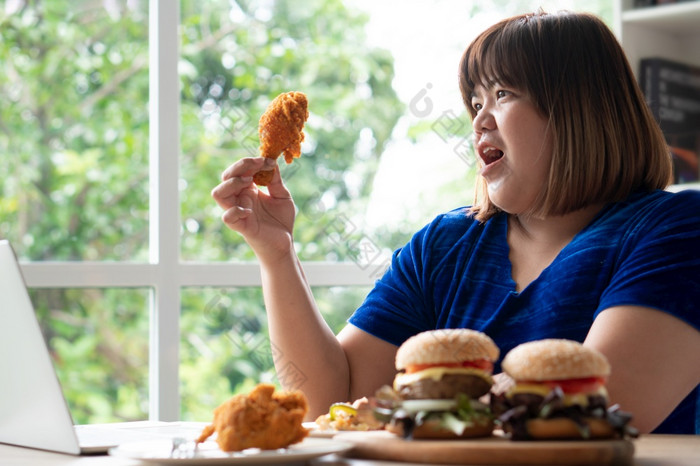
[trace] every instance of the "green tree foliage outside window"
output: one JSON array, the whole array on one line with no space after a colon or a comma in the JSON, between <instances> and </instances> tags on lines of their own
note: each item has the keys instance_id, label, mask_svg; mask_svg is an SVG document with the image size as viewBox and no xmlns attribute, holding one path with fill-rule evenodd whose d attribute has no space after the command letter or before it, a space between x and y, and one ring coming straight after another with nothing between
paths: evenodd
<instances>
[{"instance_id":1,"label":"green tree foliage outside window","mask_svg":"<svg viewBox=\"0 0 700 466\"><path fill-rule=\"evenodd\" d=\"M139 10L107 11L97 3L58 0L39 2L14 2L17 10L0 13L0 62L4 71L0 74L0 91L4 98L0 110L0 170L15 176L3 176L0 182L0 236L10 239L22 257L33 260L143 260L147 257L148 235L148 66L147 13Z\"/></svg>"},{"instance_id":2,"label":"green tree foliage outside window","mask_svg":"<svg viewBox=\"0 0 700 466\"><path fill-rule=\"evenodd\" d=\"M40 2L5 2L0 12L0 63L4 72L0 73L0 172L0 237L10 239L21 258L33 260L145 260L148 255L148 69L147 14L143 6L129 9L115 1L109 10L99 3L55 0ZM105 289L32 289L32 298L76 423L148 417L148 290Z\"/></svg>"},{"instance_id":3,"label":"green tree foliage outside window","mask_svg":"<svg viewBox=\"0 0 700 466\"><path fill-rule=\"evenodd\" d=\"M335 212L364 210L381 153L403 109L391 85L394 76L392 56L385 50L368 48L364 36L367 15L346 8L340 0L313 0L302 4L292 1L267 2L262 6L256 2L208 2L182 2L182 32L181 71L183 92L181 104L183 158L180 171L187 185L183 192L183 257L192 260L253 260L252 253L239 236L221 227L220 210L211 200L209 193L226 167L242 157L258 155L258 118L272 99L281 92L301 90L308 95L310 116L305 129L306 138L303 156L287 166L281 161L284 178L300 210L295 230L302 260L348 260L348 251L326 234L338 220L335 215L320 215L325 208L332 205ZM370 144L360 144L364 137Z\"/></svg>"},{"instance_id":4,"label":"green tree foliage outside window","mask_svg":"<svg viewBox=\"0 0 700 466\"><path fill-rule=\"evenodd\" d=\"M303 157L282 170L300 208L297 232L304 260L352 260L347 244L336 241L327 232L339 229L337 214L326 214L326 207L361 208L366 202L379 157L403 108L392 88L393 62L388 51L368 48L363 41L367 16L346 8L340 0L305 2L302 9L293 1L259 2L181 1L180 77L182 94L180 104L182 255L185 260L254 260L241 238L221 225L220 211L208 195L225 167L241 157L257 154L257 119L277 93L298 89L309 95L311 115ZM14 2L0 14L3 39L0 43L0 92L6 97L0 109L0 169L15 176L0 178L0 236L11 240L22 258L30 260L115 260L146 261L148 254L148 2L100 2L53 0L49 2ZM32 295L77 423L145 418L147 414L148 304L142 293L117 290L40 290ZM203 312L222 291L183 292L181 379L183 386L183 418L207 415L223 398L271 375L271 356L261 357L259 346L233 348L226 334L238 328L251 346L268 333L259 290L236 292L236 306L221 308L224 316L206 317ZM358 302L357 293L319 290L320 301L332 296L345 301L344 306L330 305L329 319L341 322ZM197 384L213 387L202 400Z\"/></svg>"}]
</instances>

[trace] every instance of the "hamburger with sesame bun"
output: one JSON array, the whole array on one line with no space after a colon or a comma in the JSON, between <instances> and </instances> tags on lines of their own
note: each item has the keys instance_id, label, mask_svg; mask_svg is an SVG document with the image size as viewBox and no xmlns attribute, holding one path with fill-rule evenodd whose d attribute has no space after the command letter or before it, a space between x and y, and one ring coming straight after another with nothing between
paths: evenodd
<instances>
[{"instance_id":1,"label":"hamburger with sesame bun","mask_svg":"<svg viewBox=\"0 0 700 466\"><path fill-rule=\"evenodd\" d=\"M505 393L491 396L491 406L505 432L515 440L542 439L596 439L622 437L636 434L628 425L632 416L619 410L617 406L608 408L608 395L605 385L610 372L610 366L604 355L598 351L574 341L561 339L545 339L522 344L509 351L502 362L503 371L514 380L515 384Z\"/></svg>"},{"instance_id":2,"label":"hamburger with sesame bun","mask_svg":"<svg viewBox=\"0 0 700 466\"><path fill-rule=\"evenodd\" d=\"M465 329L439 329L420 333L406 340L398 349L395 363L398 372L394 380L393 387L384 387L377 392L375 415L387 423L386 429L406 438L464 438L490 436L493 430L493 418L488 405L478 399L488 394L493 384L492 374L494 361L499 357L499 350L491 338L481 332Z\"/></svg>"}]
</instances>

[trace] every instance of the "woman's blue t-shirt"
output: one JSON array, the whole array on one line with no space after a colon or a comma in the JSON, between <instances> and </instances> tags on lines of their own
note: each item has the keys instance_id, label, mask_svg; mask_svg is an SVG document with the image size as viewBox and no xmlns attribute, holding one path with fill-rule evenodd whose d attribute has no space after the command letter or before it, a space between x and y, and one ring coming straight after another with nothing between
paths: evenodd
<instances>
[{"instance_id":1,"label":"woman's blue t-shirt","mask_svg":"<svg viewBox=\"0 0 700 466\"><path fill-rule=\"evenodd\" d=\"M501 357L520 343L543 338L566 338L583 342L597 314L613 306L636 305L657 309L672 314L700 331L700 191L685 191L674 194L663 191L635 194L625 201L609 205L561 251L551 264L521 292L517 292L511 274L507 237L507 215L502 213L481 224L469 216L465 207L438 217L413 236L410 242L394 253L390 267L348 322L375 336L398 346L409 337L422 331L440 328L471 328L487 333L501 349ZM700 433L700 396L697 386L655 432Z\"/></svg>"}]
</instances>

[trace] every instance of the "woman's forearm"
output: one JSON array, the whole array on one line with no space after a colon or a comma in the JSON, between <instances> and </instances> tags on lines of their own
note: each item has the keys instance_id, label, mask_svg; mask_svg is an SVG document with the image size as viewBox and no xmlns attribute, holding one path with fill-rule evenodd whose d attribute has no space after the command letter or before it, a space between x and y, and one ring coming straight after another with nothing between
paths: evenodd
<instances>
[{"instance_id":1,"label":"woman's forearm","mask_svg":"<svg viewBox=\"0 0 700 466\"><path fill-rule=\"evenodd\" d=\"M349 364L339 342L319 313L299 261L294 252L292 233L295 215L295 208L291 195L282 182L276 161L264 158L243 158L227 168L222 175L222 182L212 190L212 196L225 211L222 217L225 224L242 235L254 251L261 265L263 294L267 310L273 358L280 383L284 388L304 390L310 404L309 417L328 410L330 403L346 399L349 391ZM254 184L254 175L262 169L275 170L265 193Z\"/></svg>"},{"instance_id":2,"label":"woman's forearm","mask_svg":"<svg viewBox=\"0 0 700 466\"><path fill-rule=\"evenodd\" d=\"M273 263L261 262L261 271L263 292L268 318L273 357L279 381L285 389L301 389L308 398L310 407L309 419L327 411L331 403L347 399L349 387L349 372L347 360L338 340L325 322L318 309L298 258L292 251L288 256Z\"/></svg>"}]
</instances>

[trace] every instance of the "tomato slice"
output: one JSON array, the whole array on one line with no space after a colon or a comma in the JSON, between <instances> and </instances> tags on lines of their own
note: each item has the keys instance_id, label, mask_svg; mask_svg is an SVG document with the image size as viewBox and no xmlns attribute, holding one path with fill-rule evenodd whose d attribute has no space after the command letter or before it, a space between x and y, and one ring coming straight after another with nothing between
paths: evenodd
<instances>
[{"instance_id":1,"label":"tomato slice","mask_svg":"<svg viewBox=\"0 0 700 466\"><path fill-rule=\"evenodd\" d=\"M406 373L408 374L418 372L427 369L435 367L458 368L476 368L487 372L492 373L493 369L493 363L486 359L479 359L479 360L446 363L420 364L410 365L406 367Z\"/></svg>"},{"instance_id":2,"label":"tomato slice","mask_svg":"<svg viewBox=\"0 0 700 466\"><path fill-rule=\"evenodd\" d=\"M605 377L588 377L586 378L569 379L561 380L541 381L521 382L524 383L540 384L550 387L548 388L560 387L564 393L568 394L587 393L593 392L599 389L606 381Z\"/></svg>"}]
</instances>

